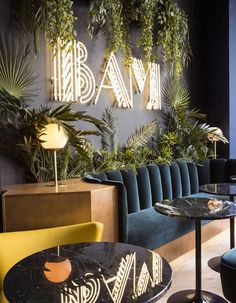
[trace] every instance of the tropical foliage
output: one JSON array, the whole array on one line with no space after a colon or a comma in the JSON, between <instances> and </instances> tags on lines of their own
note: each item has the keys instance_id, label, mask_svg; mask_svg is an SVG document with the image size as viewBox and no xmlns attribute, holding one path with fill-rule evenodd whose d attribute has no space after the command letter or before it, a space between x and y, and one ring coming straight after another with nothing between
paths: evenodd
<instances>
[{"instance_id":1,"label":"tropical foliage","mask_svg":"<svg viewBox=\"0 0 236 303\"><path fill-rule=\"evenodd\" d=\"M161 133L157 136L155 146L158 157L158 161L165 161L169 162L178 159L185 159L191 161L198 162L210 156L209 152L208 141L209 143L208 137L209 133L212 133L212 128L204 122L199 121L206 121L206 115L202 113L197 109L190 109L190 97L187 86L183 79L182 80L170 74L167 78L164 89L164 100L166 107L164 114L164 123L165 127ZM228 140L223 136L219 139L225 143Z\"/></svg>"},{"instance_id":2,"label":"tropical foliage","mask_svg":"<svg viewBox=\"0 0 236 303\"><path fill-rule=\"evenodd\" d=\"M60 178L63 179L77 175L82 175L86 172L93 170L92 158L93 150L91 143L86 137L88 135L99 135L99 130L81 130L76 127L72 123L76 121L86 121L100 128L101 121L88 115L83 112L78 112L72 111L70 105L62 105L56 108L46 107L42 107L38 109L32 109L22 100L18 100L5 92L1 92L0 97L0 114L1 118L0 127L0 132L5 135L0 137L1 150L11 154L25 163L29 172L38 182L43 181L47 181L53 179L53 167L52 152L44 149L41 147L40 133L44 126L49 123L56 123L64 127L68 138L68 144L64 149L58 152L59 162L58 169Z\"/></svg>"},{"instance_id":3,"label":"tropical foliage","mask_svg":"<svg viewBox=\"0 0 236 303\"><path fill-rule=\"evenodd\" d=\"M102 115L102 119L104 123L101 132L101 137L102 149L95 151L94 156L94 171L102 171L125 168L132 168L134 169L138 166L145 164L147 164L150 159L152 151L148 146L152 139L154 137L158 127L157 121L153 121L142 126L136 128L130 135L127 140L123 147L118 144L117 134L118 136L118 120L112 109L106 108Z\"/></svg>"},{"instance_id":4,"label":"tropical foliage","mask_svg":"<svg viewBox=\"0 0 236 303\"><path fill-rule=\"evenodd\" d=\"M128 138L126 144L122 147L116 144L116 140L118 128L117 118L111 109L106 109L102 116L106 127L105 132L102 128L102 151L96 151L94 161L96 171L101 171L124 168L134 168L138 166L153 163L168 163L180 159L185 159L192 162L199 162L213 156L213 151L209 142L209 136L215 135L215 128L211 127L205 122L206 116L197 109L190 109L190 97L186 83L178 77L169 74L166 80L164 88L164 100L165 104L163 125L162 129L156 120L135 129L133 133ZM216 139L225 143L229 143L227 139L222 135Z\"/></svg>"},{"instance_id":5,"label":"tropical foliage","mask_svg":"<svg viewBox=\"0 0 236 303\"><path fill-rule=\"evenodd\" d=\"M140 30L140 36L138 44L143 50L145 54L146 61L149 62L157 59L158 47L163 48L164 62L169 68L175 71L176 75L180 75L184 66L187 62L191 53L189 43L188 20L186 14L177 5L173 0L134 0L130 1L114 0L104 1L106 0L91 0L89 13L90 21L88 29L91 36L100 29L102 35L108 40L108 53L115 52L120 48L124 54L126 64L132 63L131 53L131 36L130 31L131 25L135 22Z\"/></svg>"},{"instance_id":6,"label":"tropical foliage","mask_svg":"<svg viewBox=\"0 0 236 303\"><path fill-rule=\"evenodd\" d=\"M35 95L36 91L32 87L37 77L34 74L34 60L30 52L29 45L24 42L23 37L19 34L7 33L1 32L0 35L0 90L4 90L16 98L30 98Z\"/></svg>"}]
</instances>

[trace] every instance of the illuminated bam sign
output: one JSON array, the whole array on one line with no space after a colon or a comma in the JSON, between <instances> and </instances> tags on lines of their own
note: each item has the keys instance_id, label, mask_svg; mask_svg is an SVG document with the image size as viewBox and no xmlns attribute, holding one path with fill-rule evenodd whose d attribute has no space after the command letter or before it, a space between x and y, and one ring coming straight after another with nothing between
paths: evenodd
<instances>
[{"instance_id":1,"label":"illuminated bam sign","mask_svg":"<svg viewBox=\"0 0 236 303\"><path fill-rule=\"evenodd\" d=\"M93 74L89 68L85 63L87 59L87 50L85 46L80 42L76 42L68 44L65 50L61 49L59 43L54 51L53 64L53 99L57 101L72 102L78 102L85 103L89 102L92 98L95 92L95 80Z\"/></svg>"},{"instance_id":2,"label":"illuminated bam sign","mask_svg":"<svg viewBox=\"0 0 236 303\"><path fill-rule=\"evenodd\" d=\"M53 100L59 101L87 103L93 101L94 104L97 104L100 94L102 89L112 89L114 94L117 105L124 108L133 108L132 75L133 75L139 91L141 94L143 91L149 74L149 99L147 103L146 108L150 110L152 109L156 110L161 109L161 96L160 73L160 68L159 64L153 63L149 63L146 72L141 60L133 58L133 63L130 69L129 82L129 94L128 92L118 64L115 56L112 52L109 59L106 63L101 83L100 83L95 96L95 80L93 74L90 69L85 63L87 59L87 48L80 42L75 41L66 47L66 49L62 50L59 43L54 50L53 61L53 74L52 78L53 86Z\"/></svg>"},{"instance_id":3,"label":"illuminated bam sign","mask_svg":"<svg viewBox=\"0 0 236 303\"><path fill-rule=\"evenodd\" d=\"M120 71L115 55L112 53L106 65L106 66L101 83L98 90L94 103L96 104L97 102L102 88L106 88L113 89L113 91L115 95L116 101L119 107L133 107L133 103L126 89L123 78ZM108 80L108 84L105 84L106 80Z\"/></svg>"},{"instance_id":4,"label":"illuminated bam sign","mask_svg":"<svg viewBox=\"0 0 236 303\"><path fill-rule=\"evenodd\" d=\"M148 64L148 68L146 72L143 65L142 60L134 58L133 57L132 69L138 88L139 92L141 93L143 92L148 73L150 74L149 95L149 100L147 104L147 109L161 109L161 96L160 75L160 65L155 63L150 63Z\"/></svg>"}]
</instances>

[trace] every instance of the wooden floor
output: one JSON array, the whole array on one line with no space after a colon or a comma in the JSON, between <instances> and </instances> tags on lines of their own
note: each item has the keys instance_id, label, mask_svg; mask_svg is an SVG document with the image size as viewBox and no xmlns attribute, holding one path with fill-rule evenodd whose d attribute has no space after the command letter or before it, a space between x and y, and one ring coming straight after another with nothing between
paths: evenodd
<instances>
[{"instance_id":1,"label":"wooden floor","mask_svg":"<svg viewBox=\"0 0 236 303\"><path fill-rule=\"evenodd\" d=\"M202 289L215 293L223 297L222 290L220 280L220 275L212 270L208 267L207 263L209 259L215 256L220 255L229 249L229 230L226 230L217 236L202 245ZM173 271L173 276L172 285L168 291L157 303L166 303L168 298L172 294L178 291L186 289L195 289L195 252L194 250L170 263Z\"/></svg>"}]
</instances>

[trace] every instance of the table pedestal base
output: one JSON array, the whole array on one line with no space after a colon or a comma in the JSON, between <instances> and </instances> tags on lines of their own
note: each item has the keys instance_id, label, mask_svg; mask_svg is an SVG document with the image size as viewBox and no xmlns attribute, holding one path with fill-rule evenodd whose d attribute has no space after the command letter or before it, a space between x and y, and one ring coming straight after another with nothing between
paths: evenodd
<instances>
[{"instance_id":1,"label":"table pedestal base","mask_svg":"<svg viewBox=\"0 0 236 303\"><path fill-rule=\"evenodd\" d=\"M209 260L208 261L208 266L213 270L219 273L220 271L220 266L221 256L218 256L214 257Z\"/></svg>"},{"instance_id":2,"label":"table pedestal base","mask_svg":"<svg viewBox=\"0 0 236 303\"><path fill-rule=\"evenodd\" d=\"M219 296L216 294L206 291L201 291L200 295L198 296L196 295L196 291L193 289L188 289L190 290L185 290L177 292L172 295L168 298L167 303L213 303L211 302L218 303L227 303L227 301L223 298Z\"/></svg>"}]
</instances>

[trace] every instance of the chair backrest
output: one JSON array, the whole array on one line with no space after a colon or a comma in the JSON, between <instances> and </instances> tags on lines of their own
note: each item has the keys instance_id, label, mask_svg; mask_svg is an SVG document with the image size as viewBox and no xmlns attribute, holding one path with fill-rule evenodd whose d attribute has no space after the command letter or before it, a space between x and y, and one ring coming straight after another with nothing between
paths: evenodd
<instances>
[{"instance_id":1,"label":"chair backrest","mask_svg":"<svg viewBox=\"0 0 236 303\"><path fill-rule=\"evenodd\" d=\"M59 245L82 242L91 242L100 241L102 236L103 224L98 222L88 222L90 223L85 223L66 226L35 230L12 232L0 233L0 292L2 291L3 285L3 281L4 277L9 269L16 263L22 259L38 251ZM0 294L1 302L7 302L6 299L3 299L3 294Z\"/></svg>"}]
</instances>

